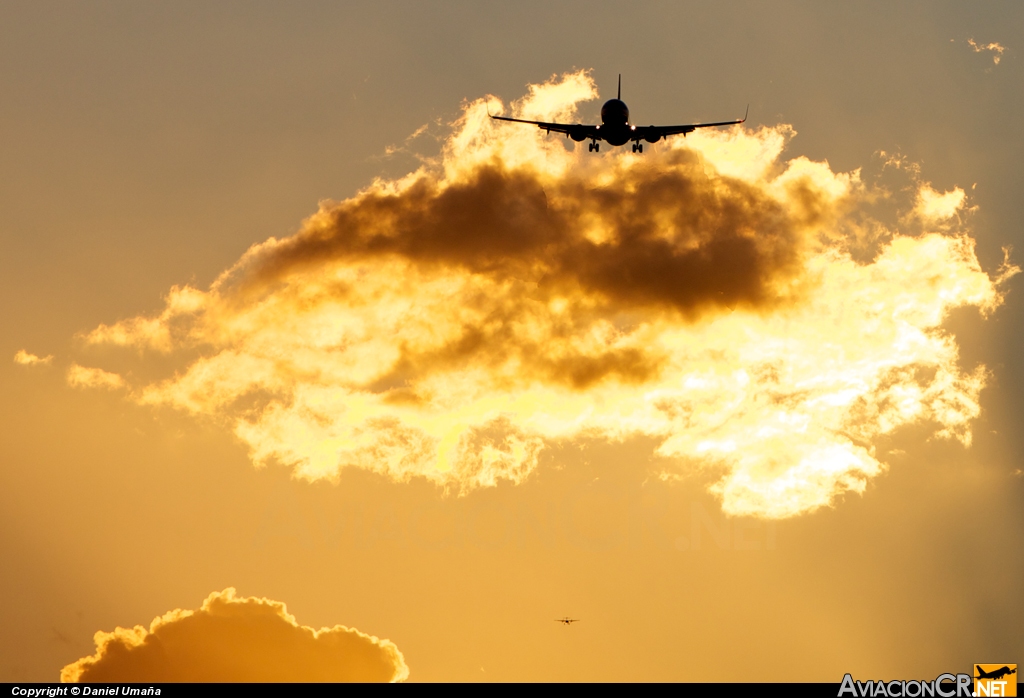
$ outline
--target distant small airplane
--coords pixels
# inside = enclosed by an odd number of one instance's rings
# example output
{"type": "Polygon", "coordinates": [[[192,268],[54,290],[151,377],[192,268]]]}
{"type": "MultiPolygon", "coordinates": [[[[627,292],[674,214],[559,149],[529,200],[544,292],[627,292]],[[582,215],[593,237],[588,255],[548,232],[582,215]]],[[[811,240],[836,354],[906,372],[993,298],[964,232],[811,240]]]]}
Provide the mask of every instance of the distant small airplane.
{"type": "Polygon", "coordinates": [[[599,141],[603,140],[617,147],[633,140],[633,153],[643,153],[642,140],[652,143],[671,135],[686,134],[700,128],[738,124],[746,122],[747,116],[746,112],[743,119],[721,122],[664,126],[638,126],[629,124],[629,111],[627,106],[621,99],[621,73],[618,82],[618,94],[617,98],[606,101],[601,110],[602,125],[566,124],[551,122],[533,121],[508,117],[489,115],[494,119],[522,123],[533,124],[548,132],[564,133],[578,143],[590,138],[589,152],[599,151],[599,141]]]}
{"type": "Polygon", "coordinates": [[[555,619],[555,622],[559,622],[564,624],[568,626],[572,623],[581,621],[578,619],[573,619],[567,616],[560,619],[555,619]]]}
{"type": "Polygon", "coordinates": [[[1007,665],[989,672],[986,672],[979,668],[978,671],[979,675],[973,678],[984,679],[993,679],[997,680],[1007,675],[1016,673],[1016,669],[1010,669],[1007,665]]]}

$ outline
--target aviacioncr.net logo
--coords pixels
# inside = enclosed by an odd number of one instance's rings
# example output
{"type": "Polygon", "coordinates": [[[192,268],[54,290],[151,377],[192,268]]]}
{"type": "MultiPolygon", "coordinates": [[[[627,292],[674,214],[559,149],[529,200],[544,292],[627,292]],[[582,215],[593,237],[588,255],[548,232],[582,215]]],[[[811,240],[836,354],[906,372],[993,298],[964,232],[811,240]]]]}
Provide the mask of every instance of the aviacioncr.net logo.
{"type": "Polygon", "coordinates": [[[972,677],[968,674],[958,674],[944,673],[931,681],[914,680],[910,681],[900,680],[883,681],[879,680],[862,682],[854,680],[848,672],[843,678],[837,698],[848,696],[858,698],[972,698],[972,677]]]}

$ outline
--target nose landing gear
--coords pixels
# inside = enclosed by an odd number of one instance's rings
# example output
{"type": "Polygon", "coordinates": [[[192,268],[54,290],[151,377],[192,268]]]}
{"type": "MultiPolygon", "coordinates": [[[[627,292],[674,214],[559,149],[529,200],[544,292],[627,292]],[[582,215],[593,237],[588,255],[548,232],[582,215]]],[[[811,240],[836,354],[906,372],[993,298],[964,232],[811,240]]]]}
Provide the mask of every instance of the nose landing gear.
{"type": "Polygon", "coordinates": [[[638,142],[634,142],[633,146],[632,147],[632,151],[635,153],[642,153],[643,151],[643,147],[642,143],[638,142]]]}
{"type": "Polygon", "coordinates": [[[600,144],[599,144],[596,140],[589,144],[589,151],[591,152],[595,152],[599,151],[600,144]]]}

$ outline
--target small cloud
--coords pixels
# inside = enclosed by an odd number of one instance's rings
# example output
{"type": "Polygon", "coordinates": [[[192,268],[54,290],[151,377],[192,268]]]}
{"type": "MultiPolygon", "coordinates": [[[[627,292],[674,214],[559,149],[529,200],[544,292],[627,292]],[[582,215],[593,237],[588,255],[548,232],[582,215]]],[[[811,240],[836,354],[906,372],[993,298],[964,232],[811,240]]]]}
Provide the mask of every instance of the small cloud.
{"type": "Polygon", "coordinates": [[[1012,247],[1006,246],[1002,248],[1004,256],[1003,262],[997,269],[993,278],[995,285],[1002,285],[1009,279],[1021,272],[1021,268],[1017,265],[1011,262],[1012,247]]]}
{"type": "Polygon", "coordinates": [[[423,124],[414,131],[411,135],[407,137],[406,142],[408,142],[420,136],[427,132],[429,124],[423,124]]]}
{"type": "Polygon", "coordinates": [[[385,147],[385,156],[391,156],[400,153],[407,153],[412,142],[428,132],[431,124],[427,123],[422,125],[406,137],[402,145],[398,145],[392,144],[385,147]]]}
{"type": "Polygon", "coordinates": [[[87,344],[133,345],[141,348],[148,348],[160,351],[170,351],[174,340],[171,329],[175,322],[201,311],[204,301],[203,295],[190,287],[173,286],[166,298],[166,308],[158,318],[136,318],[110,326],[101,325],[83,337],[87,344]]]}
{"type": "Polygon", "coordinates": [[[81,388],[103,388],[112,390],[124,387],[124,381],[120,375],[97,368],[84,367],[74,363],[68,370],[67,379],[69,386],[81,388]]]}
{"type": "Polygon", "coordinates": [[[999,64],[1003,53],[1007,50],[1004,46],[996,42],[992,42],[987,44],[981,44],[977,42],[972,38],[968,38],[967,42],[972,48],[975,53],[980,53],[984,51],[989,51],[994,54],[992,57],[995,65],[999,64]]]}
{"type": "Polygon", "coordinates": [[[233,587],[211,594],[197,611],[177,609],[153,620],[148,631],[142,626],[95,633],[96,653],[62,668],[61,682],[393,682],[406,680],[409,672],[403,656],[395,644],[341,625],[318,630],[298,624],[281,602],[255,597],[240,598],[233,587]]]}
{"type": "Polygon", "coordinates": [[[931,187],[929,183],[922,183],[919,188],[913,213],[924,222],[933,224],[943,222],[955,217],[965,203],[966,195],[963,189],[956,187],[946,192],[940,192],[931,187]]]}
{"type": "Polygon", "coordinates": [[[904,170],[910,173],[915,178],[920,175],[921,169],[920,164],[911,160],[900,152],[890,153],[884,150],[880,150],[876,153],[883,161],[883,170],[890,167],[899,170],[904,170]]]}
{"type": "Polygon", "coordinates": [[[46,357],[40,357],[24,350],[19,350],[14,357],[14,362],[21,365],[31,366],[32,365],[47,365],[51,363],[53,356],[48,354],[46,357]]]}

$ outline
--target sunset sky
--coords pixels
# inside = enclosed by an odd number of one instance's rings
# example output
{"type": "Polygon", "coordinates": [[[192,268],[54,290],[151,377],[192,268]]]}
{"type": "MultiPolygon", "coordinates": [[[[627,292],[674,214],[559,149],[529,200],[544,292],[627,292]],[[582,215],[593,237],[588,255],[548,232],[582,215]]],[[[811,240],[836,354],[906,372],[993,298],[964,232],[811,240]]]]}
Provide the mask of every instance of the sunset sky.
{"type": "Polygon", "coordinates": [[[1024,363],[1019,359],[1024,331],[1024,133],[1024,10],[1019,3],[899,3],[469,3],[5,3],[0,6],[0,415],[0,680],[839,681],[847,671],[862,679],[929,679],[982,662],[1019,662],[1024,654],[1024,363]],[[671,124],[738,119],[749,103],[748,122],[647,145],[642,156],[605,144],[597,155],[560,136],[486,115],[595,123],[620,74],[634,124],[671,124]]]}

